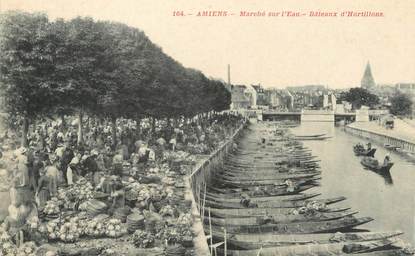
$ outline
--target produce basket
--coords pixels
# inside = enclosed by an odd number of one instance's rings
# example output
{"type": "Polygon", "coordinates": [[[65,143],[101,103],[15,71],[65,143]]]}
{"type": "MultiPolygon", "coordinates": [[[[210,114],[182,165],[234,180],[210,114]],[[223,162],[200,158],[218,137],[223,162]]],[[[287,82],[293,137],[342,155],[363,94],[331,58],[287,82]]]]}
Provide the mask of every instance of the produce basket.
{"type": "Polygon", "coordinates": [[[138,213],[134,213],[127,216],[127,222],[126,220],[127,225],[127,229],[129,233],[133,233],[138,229],[144,229],[145,225],[145,223],[144,225],[145,220],[144,216],[138,213]]]}

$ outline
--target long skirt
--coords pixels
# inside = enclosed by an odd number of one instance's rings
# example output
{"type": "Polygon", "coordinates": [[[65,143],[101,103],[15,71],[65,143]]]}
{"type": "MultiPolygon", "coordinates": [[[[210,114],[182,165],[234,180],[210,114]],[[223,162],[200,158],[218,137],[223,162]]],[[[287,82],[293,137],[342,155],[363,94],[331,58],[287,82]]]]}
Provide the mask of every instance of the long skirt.
{"type": "Polygon", "coordinates": [[[43,209],[45,206],[47,201],[50,200],[50,195],[49,191],[45,188],[44,188],[40,190],[37,197],[38,208],[39,208],[43,209]]]}

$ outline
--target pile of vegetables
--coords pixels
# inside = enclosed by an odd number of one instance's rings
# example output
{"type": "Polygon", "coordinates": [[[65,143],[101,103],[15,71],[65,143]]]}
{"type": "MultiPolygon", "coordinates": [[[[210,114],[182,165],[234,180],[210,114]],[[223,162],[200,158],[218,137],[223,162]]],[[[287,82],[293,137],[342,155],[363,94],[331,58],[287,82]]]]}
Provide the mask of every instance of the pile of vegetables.
{"type": "Polygon", "coordinates": [[[77,217],[75,217],[70,219],[66,222],[61,225],[59,231],[58,236],[59,234],[59,239],[64,242],[73,242],[77,241],[80,237],[80,236],[84,234],[84,222],[80,221],[77,217]]]}
{"type": "Polygon", "coordinates": [[[92,237],[96,237],[96,238],[104,236],[106,232],[106,225],[100,221],[94,219],[90,221],[89,221],[85,229],[85,234],[88,236],[92,237]]]}
{"type": "Polygon", "coordinates": [[[43,210],[43,212],[47,215],[55,215],[60,213],[60,205],[63,203],[57,199],[59,198],[54,197],[50,199],[52,200],[47,201],[45,206],[43,210]]]}
{"type": "Polygon", "coordinates": [[[155,240],[155,236],[150,232],[146,232],[142,230],[136,230],[132,236],[134,245],[137,247],[142,248],[148,248],[153,247],[155,240]]]}
{"type": "Polygon", "coordinates": [[[0,255],[9,256],[36,256],[36,252],[37,248],[34,242],[27,242],[23,244],[22,245],[22,246],[18,248],[17,246],[10,242],[6,242],[1,244],[0,251],[0,255]]]}
{"type": "Polygon", "coordinates": [[[105,231],[105,235],[109,236],[107,237],[116,238],[122,236],[122,235],[127,233],[127,231],[125,229],[121,228],[121,221],[118,219],[109,219],[106,223],[105,231]]]}
{"type": "Polygon", "coordinates": [[[56,219],[48,222],[39,226],[39,232],[51,240],[55,240],[59,238],[60,234],[59,233],[60,229],[61,221],[60,219],[56,219]]]}
{"type": "Polygon", "coordinates": [[[209,149],[206,144],[200,143],[202,144],[193,144],[189,143],[187,146],[187,151],[192,154],[205,154],[209,153],[209,149]]]}
{"type": "Polygon", "coordinates": [[[81,177],[81,178],[74,183],[74,185],[67,188],[61,189],[59,189],[58,194],[58,198],[64,201],[66,209],[67,208],[72,208],[73,204],[78,205],[83,202],[85,201],[93,198],[93,187],[91,183],[86,180],[86,179],[81,177]]]}

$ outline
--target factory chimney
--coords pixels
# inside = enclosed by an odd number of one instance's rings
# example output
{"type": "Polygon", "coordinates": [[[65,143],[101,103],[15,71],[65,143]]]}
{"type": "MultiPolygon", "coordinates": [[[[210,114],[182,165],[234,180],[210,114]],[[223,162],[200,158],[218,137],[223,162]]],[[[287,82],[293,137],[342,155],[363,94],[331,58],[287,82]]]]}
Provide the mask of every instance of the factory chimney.
{"type": "Polygon", "coordinates": [[[228,85],[230,86],[231,85],[231,81],[230,78],[231,80],[230,75],[230,64],[228,64],[228,71],[227,69],[228,73],[227,71],[228,75],[228,85]]]}

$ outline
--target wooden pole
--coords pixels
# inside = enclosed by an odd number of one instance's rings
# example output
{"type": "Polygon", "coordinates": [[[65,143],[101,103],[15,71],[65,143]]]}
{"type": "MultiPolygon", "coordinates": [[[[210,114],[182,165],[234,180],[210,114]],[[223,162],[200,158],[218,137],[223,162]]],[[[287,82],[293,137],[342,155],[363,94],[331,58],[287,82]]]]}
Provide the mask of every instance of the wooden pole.
{"type": "Polygon", "coordinates": [[[257,256],[260,256],[263,246],[262,248],[262,245],[258,252],[257,256]]]}
{"type": "Polygon", "coordinates": [[[226,228],[224,228],[224,255],[226,256],[227,254],[227,237],[226,228]]]}
{"type": "Polygon", "coordinates": [[[213,239],[212,228],[211,219],[211,215],[210,206],[208,209],[209,224],[210,240],[210,252],[211,256],[213,252],[213,239]]]}
{"type": "Polygon", "coordinates": [[[203,223],[205,216],[205,208],[206,192],[206,183],[204,183],[204,191],[203,200],[202,215],[201,214],[202,223],[203,223]]]}

